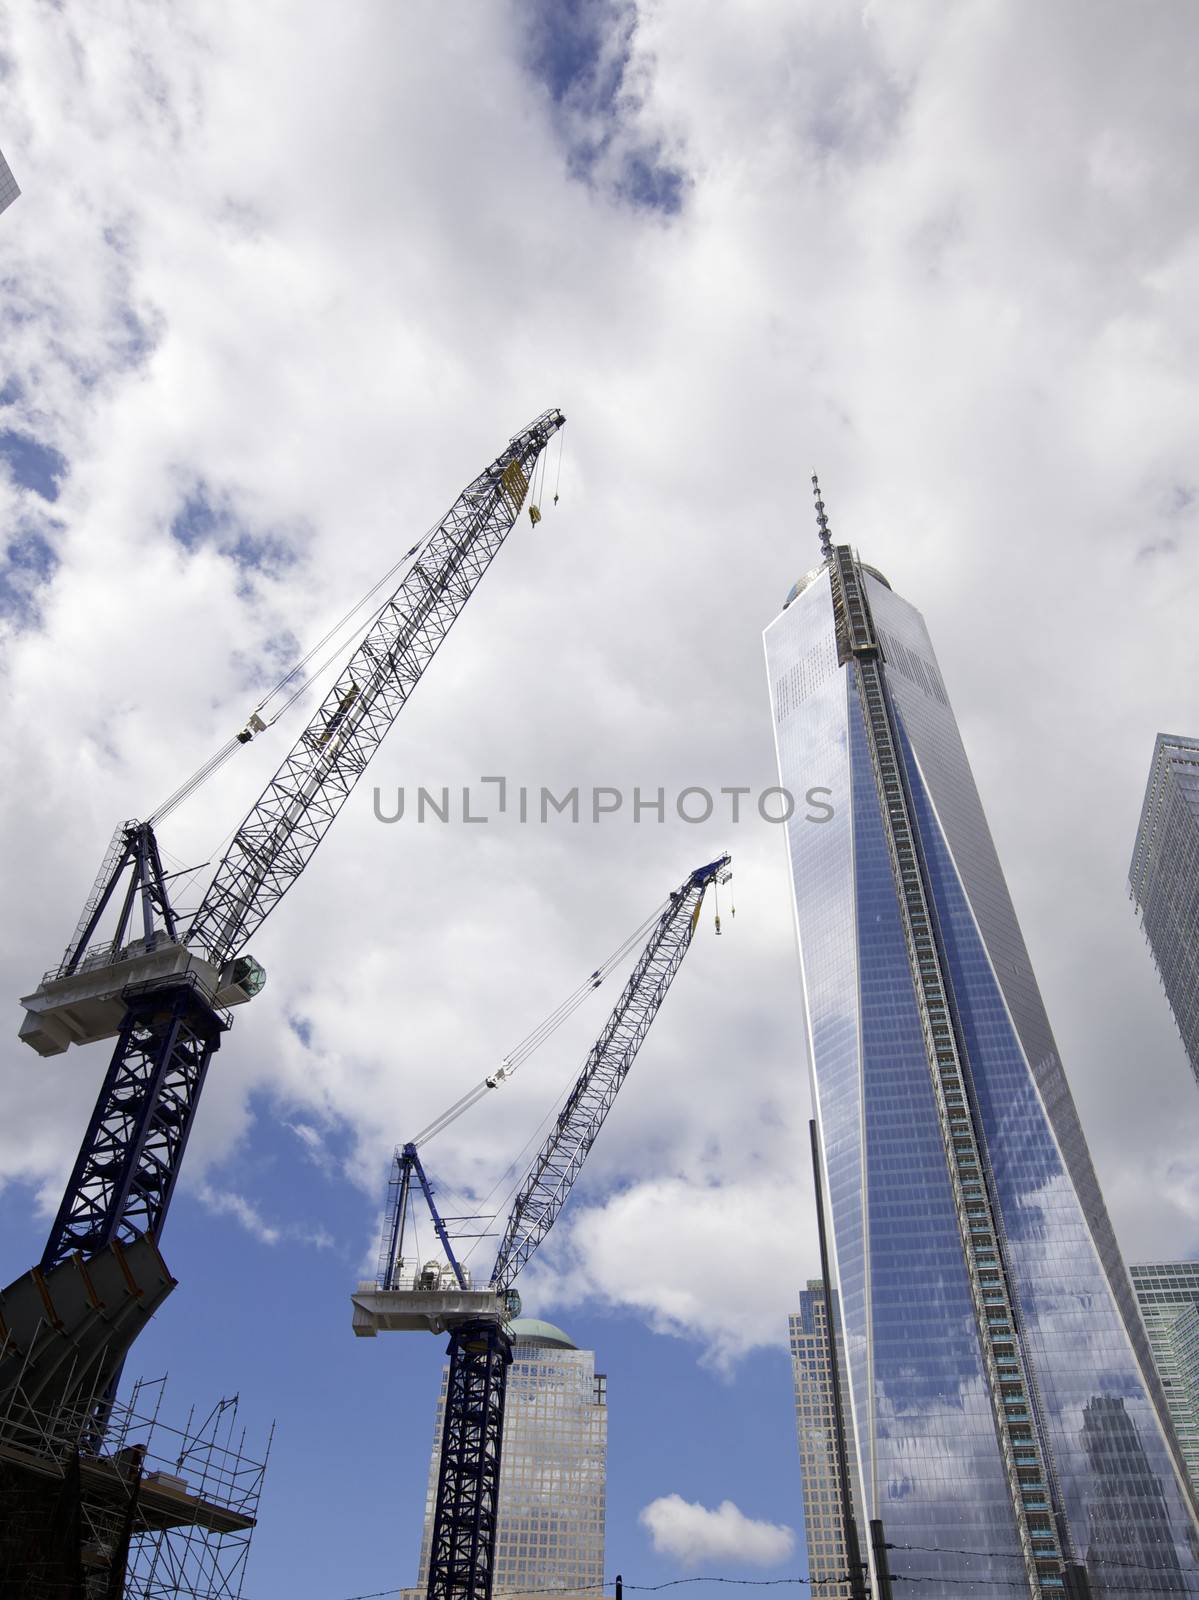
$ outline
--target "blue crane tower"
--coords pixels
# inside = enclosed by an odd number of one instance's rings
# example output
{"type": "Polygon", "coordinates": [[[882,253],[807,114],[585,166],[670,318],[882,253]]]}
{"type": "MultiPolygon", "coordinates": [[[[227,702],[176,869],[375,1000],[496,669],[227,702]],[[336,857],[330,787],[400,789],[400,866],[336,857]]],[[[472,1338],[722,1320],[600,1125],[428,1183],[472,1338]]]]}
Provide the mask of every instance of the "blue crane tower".
{"type": "MultiPolygon", "coordinates": [[[[115,1251],[130,1287],[130,1303],[118,1315],[98,1316],[94,1291],[72,1297],[71,1360],[58,1366],[89,1392],[103,1391],[102,1367],[112,1379],[140,1328],[173,1283],[156,1251],[209,1066],[231,1021],[229,1010],[260,992],[266,975],[244,946],[299,877],[516,523],[546,446],[566,419],[550,408],[512,438],[496,459],[464,489],[445,516],[386,576],[405,569],[312,718],[237,831],[187,926],[173,907],[154,826],[239,748],[271,724],[256,712],[241,731],[147,820],[123,823],[117,831],[62,961],[25,998],[20,1037],[44,1057],[115,1036],[111,1060],[38,1269],[36,1304],[72,1262],[88,1280],[88,1263],[115,1251]]],[[[49,1371],[56,1358],[43,1339],[41,1359],[49,1371]]],[[[24,1392],[38,1387],[26,1369],[24,1392]]]]}
{"type": "MultiPolygon", "coordinates": [[[[428,1600],[492,1600],[496,1522],[507,1375],[513,1352],[505,1324],[520,1313],[516,1278],[553,1227],[692,942],[706,890],[732,876],[728,853],[691,873],[670,895],[653,926],[620,996],[568,1094],[553,1127],[527,1169],[507,1217],[488,1287],[473,1289],[436,1203],[418,1148],[512,1074],[512,1058],[396,1153],[377,1284],[363,1285],[353,1297],[353,1332],[370,1338],[380,1331],[448,1331],[450,1359],[427,1590],[428,1600]],[[422,1192],[453,1277],[447,1284],[437,1271],[419,1271],[405,1280],[403,1248],[414,1179],[422,1192]]],[[[599,985],[601,968],[579,992],[599,985]]]]}

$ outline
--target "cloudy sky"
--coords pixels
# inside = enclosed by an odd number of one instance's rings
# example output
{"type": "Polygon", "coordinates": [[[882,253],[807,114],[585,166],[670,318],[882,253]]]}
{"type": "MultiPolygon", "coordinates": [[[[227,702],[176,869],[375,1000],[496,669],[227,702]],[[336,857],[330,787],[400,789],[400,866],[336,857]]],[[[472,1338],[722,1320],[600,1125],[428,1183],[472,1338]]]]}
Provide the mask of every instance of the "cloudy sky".
{"type": "MultiPolygon", "coordinates": [[[[807,475],[818,465],[833,526],[926,614],[1122,1244],[1131,1260],[1199,1253],[1199,1098],[1126,897],[1125,876],[1155,733],[1196,731],[1198,305],[1199,28],[1185,7],[1082,4],[485,0],[479,4],[92,5],[11,7],[0,24],[0,144],[24,192],[0,218],[0,618],[3,624],[5,905],[0,972],[14,1000],[59,958],[116,821],[148,812],[235,730],[278,675],[428,527],[516,429],[551,404],[567,412],[558,506],[516,531],[371,770],[383,796],[503,774],[532,788],[766,786],[775,778],[760,633],[816,550],[807,475]]],[[[271,976],[217,1057],[163,1247],[181,1285],[137,1352],[145,1372],[168,1370],[179,1408],[239,1389],[253,1430],[279,1418],[268,1501],[245,1592],[335,1600],[414,1578],[440,1346],[352,1341],[346,1295],[372,1259],[388,1151],[487,1071],[699,862],[733,851],[738,915],[706,923],[525,1299],[597,1351],[611,1378],[610,1567],[632,1577],[803,1570],[784,1319],[815,1260],[806,1138],[808,1095],[781,830],[757,818],[580,821],[379,824],[367,783],[252,949],[271,976]]],[[[0,1079],[0,1206],[8,1278],[35,1260],[104,1069],[103,1046],[43,1062],[15,1040],[16,1006],[0,1079]]],[[[566,1083],[605,1013],[600,995],[510,1086],[429,1153],[446,1184],[489,1189],[566,1083]]],[[[296,734],[292,723],[248,749],[162,831],[180,867],[212,859],[296,734]]]]}

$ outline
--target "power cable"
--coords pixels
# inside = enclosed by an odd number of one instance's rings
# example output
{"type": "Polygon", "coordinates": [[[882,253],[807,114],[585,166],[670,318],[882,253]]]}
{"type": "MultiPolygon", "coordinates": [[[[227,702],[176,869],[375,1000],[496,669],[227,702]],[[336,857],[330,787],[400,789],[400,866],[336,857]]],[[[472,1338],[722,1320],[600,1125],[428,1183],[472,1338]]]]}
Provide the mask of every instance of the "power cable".
{"type": "MultiPolygon", "coordinates": [[[[845,1572],[829,1578],[816,1579],[803,1575],[758,1579],[735,1576],[695,1574],[654,1583],[638,1583],[621,1579],[622,1589],[647,1593],[658,1592],[674,1587],[706,1583],[745,1587],[807,1586],[814,1590],[851,1582],[853,1574],[845,1572]]],[[[910,1575],[891,1573],[891,1582],[990,1585],[1027,1590],[1026,1581],[960,1574],[910,1575]]],[[[513,1594],[566,1595],[615,1589],[615,1578],[597,1582],[573,1584],[568,1587],[520,1588],[511,1590],[513,1594]]],[[[1013,1552],[975,1552],[933,1547],[888,1545],[887,1549],[916,1551],[937,1554],[966,1554],[1011,1556],[1013,1552]]],[[[387,1600],[404,1592],[400,1586],[342,1598],[344,1600],[387,1600]]],[[[1139,1588],[1140,1593],[1194,1594],[1195,1589],[1181,1589],[1175,1584],[1161,1588],[1139,1588]]],[[[1127,1585],[1111,1586],[1092,1582],[1090,1586],[1092,1594],[1127,1592],[1127,1585]]],[[[1136,1563],[1127,1563],[1138,1570],[1162,1575],[1162,1569],[1138,1567],[1136,1563]]],[[[504,1592],[497,1589],[497,1598],[504,1592]]]]}

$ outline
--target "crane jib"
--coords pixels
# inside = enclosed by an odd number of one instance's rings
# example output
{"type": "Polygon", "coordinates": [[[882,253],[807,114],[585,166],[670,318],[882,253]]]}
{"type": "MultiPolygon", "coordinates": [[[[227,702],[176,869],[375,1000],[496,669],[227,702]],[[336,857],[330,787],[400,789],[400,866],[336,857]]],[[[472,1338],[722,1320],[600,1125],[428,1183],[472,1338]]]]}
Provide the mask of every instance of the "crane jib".
{"type": "Polygon", "coordinates": [[[511,530],[528,493],[534,467],[546,445],[565,420],[560,411],[549,411],[514,438],[505,451],[465,489],[428,541],[420,559],[381,608],[349,662],[235,836],[196,913],[185,940],[220,966],[237,953],[302,871],[511,530]]]}
{"type": "Polygon", "coordinates": [[[551,1131],[530,1166],[511,1209],[490,1281],[497,1290],[507,1291],[554,1224],[591,1149],[691,943],[707,884],[726,880],[732,868],[727,854],[693,873],[670,897],[670,902],[654,928],[614,1008],[589,1055],[551,1131]]]}

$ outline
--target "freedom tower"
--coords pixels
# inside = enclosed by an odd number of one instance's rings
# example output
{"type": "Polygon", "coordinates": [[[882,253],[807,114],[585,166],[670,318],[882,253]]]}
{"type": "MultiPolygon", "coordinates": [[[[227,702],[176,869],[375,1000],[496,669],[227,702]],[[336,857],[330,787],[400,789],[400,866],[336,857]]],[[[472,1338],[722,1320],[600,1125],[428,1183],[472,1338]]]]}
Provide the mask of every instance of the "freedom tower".
{"type": "MultiPolygon", "coordinates": [[[[865,1522],[880,1520],[891,1575],[921,1581],[922,1596],[1008,1600],[1014,1595],[1119,1597],[1199,1593],[1199,1528],[1148,1345],[928,634],[920,614],[845,545],[834,545],[816,487],[823,563],[797,583],[764,635],[781,784],[795,794],[821,783],[830,791],[831,819],[815,824],[796,814],[787,832],[831,1265],[842,1322],[848,1474],[842,1498],[865,1522]]],[[[869,1593],[888,1593],[871,1553],[869,1593]]]]}

